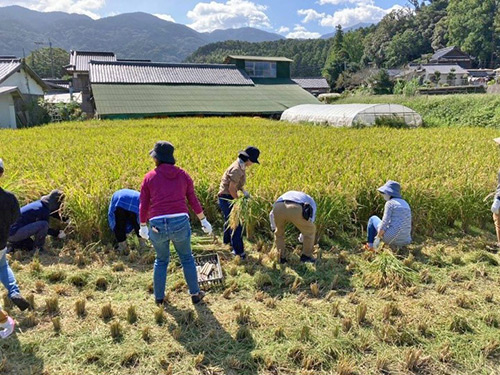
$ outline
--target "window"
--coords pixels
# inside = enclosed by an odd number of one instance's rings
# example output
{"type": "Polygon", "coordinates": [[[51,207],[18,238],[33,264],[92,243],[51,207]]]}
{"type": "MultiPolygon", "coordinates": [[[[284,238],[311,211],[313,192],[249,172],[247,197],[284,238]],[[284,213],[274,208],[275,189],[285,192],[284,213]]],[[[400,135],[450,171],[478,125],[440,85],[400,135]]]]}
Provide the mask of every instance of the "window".
{"type": "Polygon", "coordinates": [[[267,78],[277,78],[276,67],[276,62],[271,62],[249,61],[245,61],[245,69],[250,77],[267,78]]]}

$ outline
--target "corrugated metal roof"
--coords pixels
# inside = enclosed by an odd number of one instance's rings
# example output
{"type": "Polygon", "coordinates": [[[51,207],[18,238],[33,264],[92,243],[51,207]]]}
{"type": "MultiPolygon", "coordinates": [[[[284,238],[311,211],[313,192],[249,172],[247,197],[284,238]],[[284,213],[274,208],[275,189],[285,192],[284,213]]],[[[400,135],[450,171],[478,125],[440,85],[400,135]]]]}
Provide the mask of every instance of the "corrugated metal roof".
{"type": "Polygon", "coordinates": [[[196,115],[200,114],[211,115],[254,114],[273,114],[280,113],[292,106],[305,103],[320,103],[313,96],[295,84],[283,84],[273,85],[267,84],[251,86],[217,86],[195,85],[137,85],[115,84],[92,84],[93,93],[98,115],[105,117],[129,117],[134,116],[143,117],[159,115],[196,115]]]}
{"type": "Polygon", "coordinates": [[[229,55],[226,59],[228,58],[236,60],[240,60],[259,61],[269,61],[292,62],[294,61],[285,57],[275,57],[255,56],[234,55],[229,55]]]}
{"type": "Polygon", "coordinates": [[[330,87],[326,79],[322,77],[308,77],[306,78],[292,78],[292,80],[303,88],[306,89],[329,89],[330,87]]]}
{"type": "Polygon", "coordinates": [[[157,63],[110,62],[93,62],[90,65],[90,79],[92,84],[99,83],[142,84],[185,84],[208,85],[223,85],[238,86],[253,85],[253,82],[244,71],[239,70],[235,65],[223,64],[179,64],[157,63]]]}
{"type": "Polygon", "coordinates": [[[66,68],[71,71],[89,71],[89,64],[91,60],[98,61],[116,61],[116,57],[114,52],[107,52],[85,51],[73,51],[72,49],[70,56],[70,64],[66,68]]]}
{"type": "Polygon", "coordinates": [[[22,66],[22,62],[18,59],[3,59],[1,60],[0,61],[0,83],[10,76],[13,72],[17,71],[22,66]]]}

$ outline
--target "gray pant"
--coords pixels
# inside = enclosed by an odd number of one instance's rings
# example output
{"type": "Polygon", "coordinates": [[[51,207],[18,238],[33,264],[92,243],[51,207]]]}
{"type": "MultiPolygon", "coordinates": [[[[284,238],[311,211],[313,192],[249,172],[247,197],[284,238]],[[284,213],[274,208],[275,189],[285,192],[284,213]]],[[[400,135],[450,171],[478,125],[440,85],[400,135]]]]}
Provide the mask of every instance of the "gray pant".
{"type": "Polygon", "coordinates": [[[34,244],[35,248],[43,247],[48,231],[49,227],[49,223],[46,221],[38,221],[20,228],[17,232],[8,238],[8,242],[14,243],[19,242],[25,240],[34,236],[34,244]]]}

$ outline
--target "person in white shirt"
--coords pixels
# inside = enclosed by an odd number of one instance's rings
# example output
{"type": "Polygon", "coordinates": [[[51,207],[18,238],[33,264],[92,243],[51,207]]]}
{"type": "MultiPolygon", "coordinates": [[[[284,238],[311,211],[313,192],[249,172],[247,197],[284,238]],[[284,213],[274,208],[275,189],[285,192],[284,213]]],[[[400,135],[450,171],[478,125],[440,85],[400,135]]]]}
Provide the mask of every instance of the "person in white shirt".
{"type": "Polygon", "coordinates": [[[288,191],[277,199],[270,214],[271,229],[274,231],[275,239],[275,243],[280,256],[280,263],[286,263],[285,248],[285,227],[287,223],[291,223],[297,227],[300,231],[299,241],[303,243],[303,249],[300,261],[306,263],[315,263],[313,256],[313,249],[315,241],[316,231],[316,227],[315,222],[317,207],[314,199],[305,193],[298,191],[288,191]]]}

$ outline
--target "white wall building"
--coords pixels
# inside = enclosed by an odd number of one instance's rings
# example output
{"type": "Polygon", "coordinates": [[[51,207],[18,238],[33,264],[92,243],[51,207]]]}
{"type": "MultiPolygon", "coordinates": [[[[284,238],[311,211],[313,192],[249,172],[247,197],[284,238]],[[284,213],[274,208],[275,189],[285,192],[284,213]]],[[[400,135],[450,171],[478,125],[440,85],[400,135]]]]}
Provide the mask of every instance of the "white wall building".
{"type": "Polygon", "coordinates": [[[34,101],[43,96],[46,89],[46,85],[39,76],[20,59],[6,58],[0,58],[0,128],[17,128],[17,124],[30,124],[30,113],[26,109],[26,104],[34,101]]]}

